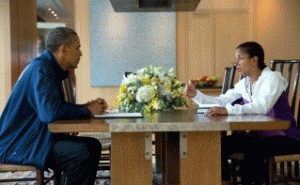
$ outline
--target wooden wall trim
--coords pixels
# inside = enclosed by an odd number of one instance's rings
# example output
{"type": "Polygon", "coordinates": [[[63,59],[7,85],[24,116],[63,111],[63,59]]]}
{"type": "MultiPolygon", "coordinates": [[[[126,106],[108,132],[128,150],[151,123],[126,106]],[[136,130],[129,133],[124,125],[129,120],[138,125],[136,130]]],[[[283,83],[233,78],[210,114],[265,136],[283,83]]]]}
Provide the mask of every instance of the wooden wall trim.
{"type": "Polygon", "coordinates": [[[10,0],[10,9],[11,31],[11,87],[13,87],[18,78],[22,71],[26,66],[29,61],[36,56],[36,46],[37,30],[36,25],[37,13],[37,9],[36,0],[10,0]]]}

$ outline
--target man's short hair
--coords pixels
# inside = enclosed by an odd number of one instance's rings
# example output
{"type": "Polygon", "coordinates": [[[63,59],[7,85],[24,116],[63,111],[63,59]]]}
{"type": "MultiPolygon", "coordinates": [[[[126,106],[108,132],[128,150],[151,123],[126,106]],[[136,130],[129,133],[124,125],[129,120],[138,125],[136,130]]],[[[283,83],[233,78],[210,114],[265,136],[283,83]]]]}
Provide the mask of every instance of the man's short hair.
{"type": "Polygon", "coordinates": [[[52,52],[56,52],[61,45],[69,45],[73,43],[75,36],[78,36],[76,32],[73,30],[69,28],[62,27],[58,27],[53,29],[47,34],[45,42],[45,48],[52,52]]]}

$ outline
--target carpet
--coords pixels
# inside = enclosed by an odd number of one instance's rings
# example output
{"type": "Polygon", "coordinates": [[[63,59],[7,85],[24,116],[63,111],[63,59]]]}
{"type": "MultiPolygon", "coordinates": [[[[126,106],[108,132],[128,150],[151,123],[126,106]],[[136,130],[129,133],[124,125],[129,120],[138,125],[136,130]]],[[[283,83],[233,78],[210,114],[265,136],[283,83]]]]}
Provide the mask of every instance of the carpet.
{"type": "MultiPolygon", "coordinates": [[[[36,173],[32,171],[28,171],[26,172],[13,172],[15,173],[9,172],[1,172],[0,175],[0,179],[4,179],[21,178],[34,178],[36,175],[36,173]]],[[[14,182],[0,183],[2,185],[33,185],[37,184],[33,181],[29,181],[27,182],[14,182]]],[[[109,180],[101,179],[96,179],[95,185],[109,185],[110,183],[110,181],[109,180]]],[[[110,176],[110,171],[98,171],[97,173],[97,177],[105,177],[110,176]]],[[[51,170],[49,174],[49,172],[45,172],[44,174],[46,178],[47,177],[52,176],[53,172],[51,170]]],[[[53,185],[53,182],[51,182],[46,185],[53,185]]]]}

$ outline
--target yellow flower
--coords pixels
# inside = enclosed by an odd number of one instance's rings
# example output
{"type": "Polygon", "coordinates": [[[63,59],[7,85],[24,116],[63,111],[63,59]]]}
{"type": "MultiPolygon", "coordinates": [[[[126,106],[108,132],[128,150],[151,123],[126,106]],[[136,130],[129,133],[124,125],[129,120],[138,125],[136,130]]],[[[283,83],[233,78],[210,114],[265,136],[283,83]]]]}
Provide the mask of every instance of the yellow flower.
{"type": "Polygon", "coordinates": [[[114,108],[118,108],[119,104],[120,103],[118,98],[115,98],[112,106],[114,108]]]}
{"type": "Polygon", "coordinates": [[[158,111],[156,110],[161,110],[162,108],[162,106],[158,98],[153,98],[146,108],[145,111],[146,112],[153,112],[154,110],[158,111]]]}
{"type": "Polygon", "coordinates": [[[131,93],[128,94],[128,98],[131,102],[134,98],[134,95],[131,93]]]}
{"type": "Polygon", "coordinates": [[[153,102],[153,109],[156,110],[160,110],[162,108],[160,102],[156,97],[153,102]]]}
{"type": "Polygon", "coordinates": [[[170,91],[171,87],[171,85],[172,84],[169,83],[165,84],[166,89],[169,89],[170,91]]]}
{"type": "Polygon", "coordinates": [[[119,89],[119,93],[125,93],[127,90],[127,86],[125,85],[121,85],[119,89]]]}
{"type": "Polygon", "coordinates": [[[114,108],[118,108],[120,104],[121,100],[121,95],[120,92],[114,100],[112,107],[114,108]]]}
{"type": "Polygon", "coordinates": [[[153,107],[150,103],[147,107],[146,105],[145,112],[149,112],[148,113],[152,112],[153,108],[153,107]]]}
{"type": "Polygon", "coordinates": [[[135,111],[140,111],[144,110],[146,112],[162,111],[166,109],[171,109],[175,107],[182,106],[186,106],[186,100],[183,93],[184,89],[180,81],[176,80],[174,74],[174,69],[170,69],[167,75],[163,71],[162,67],[156,67],[150,66],[147,68],[143,68],[124,80],[121,85],[119,89],[119,93],[113,104],[114,108],[118,106],[120,111],[130,112],[135,111]]]}
{"type": "Polygon", "coordinates": [[[160,80],[156,77],[153,77],[151,80],[154,85],[156,83],[160,80]]]}
{"type": "Polygon", "coordinates": [[[149,76],[144,76],[143,81],[142,79],[142,84],[145,85],[150,85],[151,83],[150,84],[151,80],[149,76]]]}

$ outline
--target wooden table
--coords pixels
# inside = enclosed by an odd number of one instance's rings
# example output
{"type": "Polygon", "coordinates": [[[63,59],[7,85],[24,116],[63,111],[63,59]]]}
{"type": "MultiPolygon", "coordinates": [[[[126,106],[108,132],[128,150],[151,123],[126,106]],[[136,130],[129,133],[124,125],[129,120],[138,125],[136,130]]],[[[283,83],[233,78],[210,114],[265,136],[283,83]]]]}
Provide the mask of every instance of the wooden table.
{"type": "Polygon", "coordinates": [[[105,119],[75,120],[67,120],[57,121],[49,125],[50,132],[63,132],[67,133],[74,132],[111,132],[112,141],[111,156],[111,173],[113,185],[133,185],[152,184],[152,167],[151,160],[146,159],[145,149],[149,144],[149,134],[154,133],[162,133],[156,135],[164,137],[156,138],[160,144],[156,148],[162,155],[161,161],[157,161],[161,164],[161,169],[164,173],[163,183],[168,185],[172,184],[191,185],[221,185],[221,155],[220,136],[222,131],[247,130],[281,130],[289,128],[289,122],[283,120],[273,119],[263,115],[231,116],[211,117],[207,117],[202,114],[197,114],[195,109],[169,112],[146,114],[141,118],[105,119]]]}

